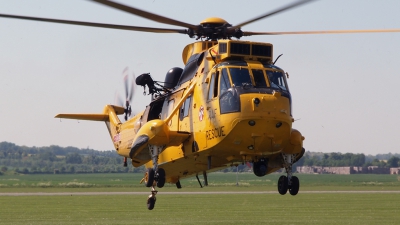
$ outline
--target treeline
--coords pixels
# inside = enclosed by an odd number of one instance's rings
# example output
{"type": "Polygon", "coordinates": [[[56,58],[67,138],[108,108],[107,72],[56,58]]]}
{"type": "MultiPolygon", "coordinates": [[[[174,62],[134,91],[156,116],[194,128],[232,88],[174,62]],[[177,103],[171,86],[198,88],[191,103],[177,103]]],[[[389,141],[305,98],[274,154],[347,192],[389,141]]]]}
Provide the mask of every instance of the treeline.
{"type": "MultiPolygon", "coordinates": [[[[106,151],[99,151],[91,149],[81,149],[74,147],[62,147],[58,146],[40,147],[34,147],[18,146],[12,143],[6,142],[0,142],[0,173],[14,172],[26,174],[49,173],[120,173],[135,172],[144,173],[145,167],[134,168],[128,158],[128,167],[123,167],[123,157],[119,156],[114,150],[106,151]]],[[[352,166],[363,167],[367,166],[390,167],[400,167],[400,154],[381,154],[374,156],[370,155],[347,153],[317,153],[307,151],[304,155],[294,166],[314,166],[335,167],[352,166]]],[[[238,166],[238,170],[242,172],[251,170],[251,162],[238,166]]],[[[236,166],[222,170],[226,172],[231,171],[236,171],[236,166]]]]}
{"type": "Polygon", "coordinates": [[[341,167],[350,166],[359,167],[376,166],[384,168],[399,167],[400,165],[400,154],[380,154],[376,156],[360,154],[346,153],[345,154],[339,153],[322,153],[306,152],[302,158],[294,165],[299,166],[313,166],[336,167],[341,167]]]}
{"type": "Polygon", "coordinates": [[[81,149],[74,147],[62,147],[58,146],[40,147],[34,147],[18,146],[12,143],[6,142],[0,142],[0,172],[4,173],[12,171],[25,174],[50,173],[113,173],[136,172],[144,172],[144,167],[134,168],[128,160],[128,167],[123,167],[123,157],[119,156],[115,151],[99,151],[91,149],[81,149]]]}
{"type": "MultiPolygon", "coordinates": [[[[300,160],[295,163],[293,167],[300,166],[312,166],[335,167],[345,167],[349,166],[356,167],[360,167],[377,166],[381,168],[385,168],[400,167],[400,154],[380,154],[376,156],[360,154],[346,153],[345,154],[339,153],[325,153],[311,152],[307,151],[300,160]]],[[[237,169],[240,172],[247,172],[251,171],[252,164],[248,163],[240,164],[239,163],[238,168],[234,167],[230,167],[222,170],[224,172],[236,172],[237,169]]]]}

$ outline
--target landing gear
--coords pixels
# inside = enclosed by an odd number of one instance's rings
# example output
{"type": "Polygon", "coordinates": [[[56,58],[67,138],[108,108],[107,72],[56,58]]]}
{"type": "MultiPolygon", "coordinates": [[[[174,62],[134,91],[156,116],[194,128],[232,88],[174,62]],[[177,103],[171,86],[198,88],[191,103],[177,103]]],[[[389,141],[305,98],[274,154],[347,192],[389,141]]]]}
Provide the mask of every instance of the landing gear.
{"type": "Polygon", "coordinates": [[[157,173],[155,173],[153,168],[148,168],[145,175],[145,183],[146,187],[151,187],[151,193],[148,197],[147,202],[147,207],[150,211],[154,208],[156,200],[156,195],[158,192],[155,188],[155,186],[161,188],[164,186],[165,182],[165,170],[161,168],[157,168],[157,173]]]}
{"type": "Polygon", "coordinates": [[[268,168],[268,163],[267,159],[262,158],[258,161],[253,163],[253,171],[256,176],[261,177],[266,175],[268,168]]]}
{"type": "Polygon", "coordinates": [[[152,159],[153,164],[153,168],[148,168],[146,171],[144,179],[146,187],[151,187],[151,193],[148,197],[147,202],[147,207],[150,211],[154,208],[156,200],[156,195],[158,192],[155,188],[156,185],[158,188],[162,188],[164,185],[166,180],[165,175],[165,170],[161,168],[158,168],[158,157],[161,152],[164,146],[149,145],[150,154],[152,159]]]}
{"type": "Polygon", "coordinates": [[[165,182],[165,170],[161,168],[158,168],[155,180],[156,180],[156,184],[158,188],[162,188],[164,186],[165,182]]]}
{"type": "Polygon", "coordinates": [[[287,177],[282,175],[282,177],[281,175],[278,181],[278,191],[281,195],[285,195],[287,193],[288,187],[288,181],[287,177]]]}
{"type": "MultiPolygon", "coordinates": [[[[204,182],[204,186],[208,186],[208,181],[207,174],[204,170],[203,172],[204,182]]],[[[197,174],[196,173],[196,177],[199,184],[202,189],[203,187],[203,186],[197,174]]]]}
{"type": "Polygon", "coordinates": [[[285,168],[287,175],[288,176],[281,176],[278,181],[278,191],[281,195],[285,195],[286,194],[288,190],[291,195],[297,195],[300,185],[299,179],[295,176],[292,175],[292,166],[296,159],[297,158],[297,154],[282,154],[283,160],[283,164],[285,168]]]}
{"type": "Polygon", "coordinates": [[[147,168],[145,175],[145,186],[148,187],[152,187],[154,183],[155,176],[155,172],[153,168],[147,168]]]}
{"type": "Polygon", "coordinates": [[[299,180],[296,176],[292,176],[291,183],[291,185],[287,184],[289,183],[288,177],[284,176],[281,176],[278,181],[278,191],[281,195],[285,195],[289,189],[289,193],[294,196],[295,194],[296,196],[299,190],[299,184],[300,186],[299,180]]]}
{"type": "Polygon", "coordinates": [[[296,176],[292,176],[292,180],[291,185],[289,189],[289,193],[294,196],[295,194],[296,196],[299,190],[300,185],[299,180],[296,176]]]}
{"type": "Polygon", "coordinates": [[[148,198],[147,201],[147,206],[148,210],[152,210],[154,208],[156,200],[156,195],[158,191],[153,188],[155,187],[152,187],[152,189],[151,193],[148,198]]]}
{"type": "Polygon", "coordinates": [[[153,168],[149,168],[146,170],[145,177],[145,183],[146,187],[150,187],[154,186],[154,182],[155,182],[157,187],[161,188],[164,186],[165,182],[165,170],[161,168],[158,168],[156,173],[153,168]]]}
{"type": "Polygon", "coordinates": [[[179,179],[176,183],[176,187],[179,189],[183,188],[182,187],[180,182],[179,179]]]}

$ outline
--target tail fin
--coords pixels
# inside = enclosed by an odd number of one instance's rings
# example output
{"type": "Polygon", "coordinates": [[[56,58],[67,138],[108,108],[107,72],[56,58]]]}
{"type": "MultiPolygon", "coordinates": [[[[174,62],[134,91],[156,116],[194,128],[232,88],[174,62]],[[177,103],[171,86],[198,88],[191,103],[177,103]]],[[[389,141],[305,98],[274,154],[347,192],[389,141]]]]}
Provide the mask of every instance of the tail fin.
{"type": "Polygon", "coordinates": [[[103,110],[103,113],[99,114],[59,114],[54,117],[57,118],[61,118],[72,119],[83,120],[98,121],[102,121],[106,122],[111,138],[112,139],[117,133],[117,129],[121,124],[121,122],[117,115],[125,114],[124,113],[125,109],[123,107],[112,105],[106,105],[103,110]]]}

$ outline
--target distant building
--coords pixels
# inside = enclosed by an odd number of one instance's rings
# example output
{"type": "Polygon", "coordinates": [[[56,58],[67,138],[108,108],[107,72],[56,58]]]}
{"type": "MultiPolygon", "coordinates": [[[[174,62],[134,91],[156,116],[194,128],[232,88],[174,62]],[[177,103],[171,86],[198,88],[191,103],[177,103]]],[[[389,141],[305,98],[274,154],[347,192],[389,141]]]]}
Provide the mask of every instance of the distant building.
{"type": "MultiPolygon", "coordinates": [[[[376,166],[362,167],[333,167],[311,166],[300,166],[296,168],[296,169],[298,173],[313,174],[387,174],[391,174],[391,169],[387,168],[380,168],[376,166]]],[[[400,167],[397,171],[397,174],[400,174],[400,171],[399,173],[400,167]]]]}
{"type": "Polygon", "coordinates": [[[400,167],[396,168],[390,168],[390,174],[400,174],[400,167]]]}

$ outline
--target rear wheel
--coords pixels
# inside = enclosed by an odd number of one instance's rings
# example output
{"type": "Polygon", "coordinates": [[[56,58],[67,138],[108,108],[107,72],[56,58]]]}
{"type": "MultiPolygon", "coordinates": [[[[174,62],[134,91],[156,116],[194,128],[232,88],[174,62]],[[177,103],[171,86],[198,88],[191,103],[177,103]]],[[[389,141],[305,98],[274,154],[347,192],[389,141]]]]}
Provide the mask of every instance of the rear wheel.
{"type": "Polygon", "coordinates": [[[281,195],[285,195],[287,193],[288,187],[288,179],[287,177],[282,175],[278,180],[278,191],[281,195]]]}
{"type": "Polygon", "coordinates": [[[149,197],[147,201],[147,206],[148,210],[152,210],[154,208],[156,200],[154,197],[149,197]]]}

